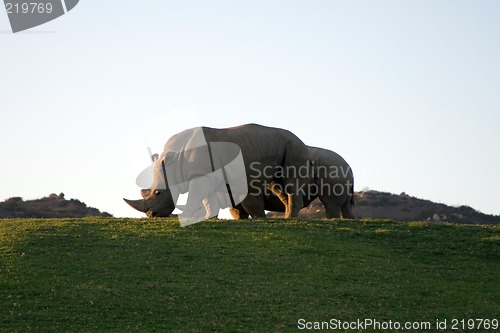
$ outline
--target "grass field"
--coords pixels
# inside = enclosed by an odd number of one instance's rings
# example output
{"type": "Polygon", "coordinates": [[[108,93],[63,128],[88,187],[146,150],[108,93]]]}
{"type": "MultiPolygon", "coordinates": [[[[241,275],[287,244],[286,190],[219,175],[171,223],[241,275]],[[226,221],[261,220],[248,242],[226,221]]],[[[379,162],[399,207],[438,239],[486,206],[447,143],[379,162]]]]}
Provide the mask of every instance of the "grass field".
{"type": "Polygon", "coordinates": [[[447,321],[446,331],[467,331],[467,319],[500,319],[500,227],[380,221],[298,220],[209,221],[181,229],[174,219],[140,219],[90,218],[86,219],[28,219],[0,220],[0,331],[5,332],[127,332],[131,331],[190,332],[297,332],[299,319],[311,323],[336,319],[348,322],[370,318],[380,322],[429,322],[434,326],[426,331],[435,331],[436,320],[447,321]],[[451,329],[453,319],[458,320],[455,330],[451,329]]]}

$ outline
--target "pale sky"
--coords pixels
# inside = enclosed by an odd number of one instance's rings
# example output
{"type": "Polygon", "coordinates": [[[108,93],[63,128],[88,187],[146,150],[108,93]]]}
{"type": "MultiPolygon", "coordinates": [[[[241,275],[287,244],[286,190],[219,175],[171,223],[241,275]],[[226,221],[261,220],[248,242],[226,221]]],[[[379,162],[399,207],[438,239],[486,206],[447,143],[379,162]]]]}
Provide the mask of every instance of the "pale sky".
{"type": "Polygon", "coordinates": [[[334,150],[345,158],[354,171],[356,190],[368,188],[397,194],[401,192],[450,205],[469,205],[485,213],[500,214],[497,190],[500,185],[500,1],[165,1],[135,2],[82,0],[73,10],[56,20],[21,33],[12,34],[5,11],[0,10],[0,200],[15,196],[33,199],[60,192],[117,216],[142,216],[123,203],[122,198],[141,198],[134,178],[148,162],[147,147],[151,136],[168,139],[173,130],[197,121],[206,126],[225,127],[252,122],[291,130],[307,144],[334,150]],[[189,112],[178,111],[196,107],[198,119],[186,119],[189,112]],[[154,129],[154,133],[144,133],[143,127],[154,129]]]}

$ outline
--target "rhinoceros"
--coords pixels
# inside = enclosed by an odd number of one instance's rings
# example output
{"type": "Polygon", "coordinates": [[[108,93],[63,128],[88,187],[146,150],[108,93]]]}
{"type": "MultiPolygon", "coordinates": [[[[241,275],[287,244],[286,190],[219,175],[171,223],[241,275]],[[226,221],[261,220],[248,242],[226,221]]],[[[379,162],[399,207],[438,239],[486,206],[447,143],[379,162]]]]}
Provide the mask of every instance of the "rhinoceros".
{"type": "MultiPolygon", "coordinates": [[[[303,196],[303,203],[304,207],[308,206],[314,199],[318,197],[325,207],[326,215],[327,218],[354,218],[353,210],[354,202],[354,182],[352,170],[347,162],[338,154],[330,150],[308,146],[309,155],[312,163],[310,175],[313,180],[309,183],[307,192],[303,196]]],[[[287,199],[280,190],[280,186],[279,182],[274,181],[268,185],[267,191],[259,197],[265,210],[283,212],[285,211],[285,203],[287,199]]],[[[245,219],[249,217],[248,213],[240,204],[229,210],[234,219],[245,219]]]]}
{"type": "Polygon", "coordinates": [[[124,200],[135,209],[145,213],[149,217],[169,217],[175,208],[179,194],[189,192],[186,206],[207,208],[207,203],[216,198],[219,184],[214,184],[209,181],[202,183],[197,181],[227,162],[215,163],[210,148],[214,149],[216,143],[227,144],[231,151],[236,146],[241,152],[244,168],[245,193],[238,205],[253,217],[265,217],[264,205],[261,196],[267,185],[273,181],[278,175],[280,183],[284,185],[286,201],[283,205],[286,217],[295,217],[303,206],[303,196],[299,190],[308,184],[309,178],[294,172],[287,174],[282,170],[297,170],[308,166],[309,155],[306,146],[297,136],[287,130],[254,124],[248,124],[240,126],[222,129],[199,127],[183,131],[171,137],[164,146],[164,151],[154,163],[154,180],[150,188],[141,190],[142,200],[124,200]],[[212,200],[207,200],[209,196],[212,200]]]}

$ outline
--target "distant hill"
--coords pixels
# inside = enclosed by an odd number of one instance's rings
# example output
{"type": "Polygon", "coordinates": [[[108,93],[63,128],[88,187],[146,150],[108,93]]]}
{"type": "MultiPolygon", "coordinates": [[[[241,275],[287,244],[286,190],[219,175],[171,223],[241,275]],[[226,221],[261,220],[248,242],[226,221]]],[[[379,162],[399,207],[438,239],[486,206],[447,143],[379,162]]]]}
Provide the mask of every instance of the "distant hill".
{"type": "Polygon", "coordinates": [[[112,217],[112,215],[106,212],[100,212],[97,208],[89,207],[84,203],[75,199],[66,200],[63,193],[59,194],[51,194],[48,196],[40,199],[24,201],[21,197],[12,197],[0,203],[0,218],[74,218],[90,216],[112,217]]]}
{"type": "MultiPolygon", "coordinates": [[[[467,224],[500,224],[500,216],[484,214],[468,206],[453,207],[438,203],[413,197],[403,192],[399,195],[383,192],[370,190],[355,193],[355,207],[354,211],[356,218],[366,218],[389,219],[399,221],[418,221],[447,222],[467,224]]],[[[320,201],[317,199],[307,207],[301,210],[299,216],[312,219],[321,218],[325,217],[324,207],[320,201]]],[[[283,215],[279,213],[271,212],[267,216],[274,217],[279,217],[283,215]]]]}

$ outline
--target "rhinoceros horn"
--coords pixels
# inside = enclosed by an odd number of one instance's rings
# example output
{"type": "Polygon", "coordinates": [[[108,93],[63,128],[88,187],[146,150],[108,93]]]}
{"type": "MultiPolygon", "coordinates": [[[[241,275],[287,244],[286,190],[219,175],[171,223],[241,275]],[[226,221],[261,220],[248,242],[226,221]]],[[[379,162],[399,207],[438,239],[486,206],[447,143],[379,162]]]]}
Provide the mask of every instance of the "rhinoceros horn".
{"type": "Polygon", "coordinates": [[[141,212],[142,212],[146,213],[147,211],[144,200],[129,200],[124,198],[123,200],[129,205],[133,208],[141,212]]]}

